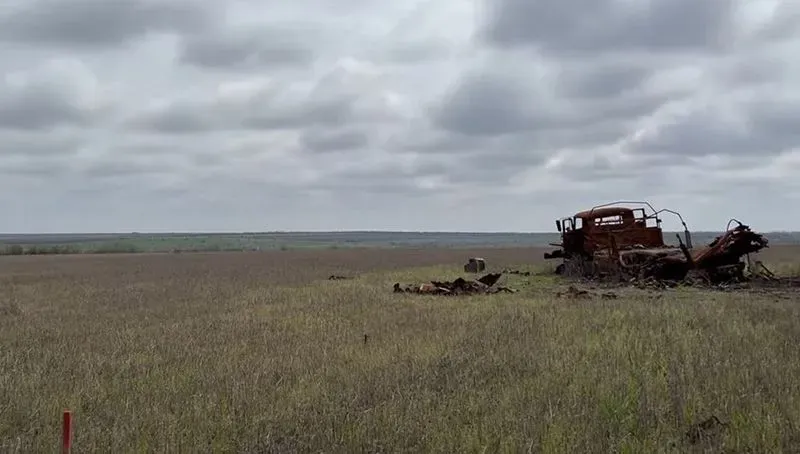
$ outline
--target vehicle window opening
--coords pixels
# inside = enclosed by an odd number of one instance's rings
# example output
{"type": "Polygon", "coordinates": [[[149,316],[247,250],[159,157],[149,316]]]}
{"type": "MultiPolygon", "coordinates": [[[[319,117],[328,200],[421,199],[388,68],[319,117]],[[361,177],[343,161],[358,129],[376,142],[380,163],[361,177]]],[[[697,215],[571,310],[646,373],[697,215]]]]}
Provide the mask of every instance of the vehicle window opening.
{"type": "Polygon", "coordinates": [[[611,216],[600,218],[595,218],[595,226],[620,225],[623,223],[623,219],[622,215],[614,215],[616,216],[611,216]]]}

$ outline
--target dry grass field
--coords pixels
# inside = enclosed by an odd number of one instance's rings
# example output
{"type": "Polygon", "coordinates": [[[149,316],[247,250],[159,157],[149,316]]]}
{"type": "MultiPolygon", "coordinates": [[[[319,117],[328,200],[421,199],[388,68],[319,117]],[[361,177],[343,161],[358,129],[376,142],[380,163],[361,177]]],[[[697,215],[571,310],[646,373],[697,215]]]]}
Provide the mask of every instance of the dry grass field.
{"type": "MultiPolygon", "coordinates": [[[[535,270],[542,267],[541,249],[464,250],[331,250],[246,253],[4,257],[0,260],[0,452],[53,452],[58,449],[61,409],[74,410],[75,452],[704,452],[800,452],[800,298],[792,292],[622,289],[615,300],[558,298],[555,291],[567,285],[545,272],[531,276],[507,275],[501,279],[519,293],[448,298],[391,293],[392,283],[459,277],[461,264],[471,255],[484,256],[492,269],[511,267],[535,270]],[[704,431],[699,442],[686,435],[690,427],[715,415],[724,426],[704,431]],[[330,274],[354,276],[352,280],[328,281],[330,274]]],[[[760,258],[780,271],[800,264],[800,247],[774,247],[760,258]]]]}

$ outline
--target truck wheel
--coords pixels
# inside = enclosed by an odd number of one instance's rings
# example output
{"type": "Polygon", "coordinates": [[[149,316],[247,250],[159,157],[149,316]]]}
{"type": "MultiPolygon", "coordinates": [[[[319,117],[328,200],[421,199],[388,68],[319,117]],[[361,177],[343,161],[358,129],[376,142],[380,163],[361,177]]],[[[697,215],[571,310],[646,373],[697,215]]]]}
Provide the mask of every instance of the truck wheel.
{"type": "Polygon", "coordinates": [[[562,264],[559,264],[555,269],[555,274],[560,275],[564,274],[565,266],[562,262],[562,264]]]}

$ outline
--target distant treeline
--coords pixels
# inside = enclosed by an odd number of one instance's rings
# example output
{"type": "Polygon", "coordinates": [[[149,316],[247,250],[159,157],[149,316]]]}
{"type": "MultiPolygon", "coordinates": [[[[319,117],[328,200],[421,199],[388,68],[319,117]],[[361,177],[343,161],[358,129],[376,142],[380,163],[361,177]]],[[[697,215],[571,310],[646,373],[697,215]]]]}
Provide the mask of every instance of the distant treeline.
{"type": "Polygon", "coordinates": [[[25,245],[15,244],[13,245],[7,245],[0,250],[0,255],[12,255],[16,256],[25,255],[47,255],[70,254],[91,254],[114,253],[132,253],[143,252],[131,245],[104,245],[94,248],[83,248],[72,245],[25,245]]]}
{"type": "MultiPolygon", "coordinates": [[[[258,248],[227,247],[219,245],[209,245],[187,248],[157,249],[143,249],[130,244],[107,244],[87,246],[68,245],[26,245],[15,244],[11,245],[0,245],[0,256],[46,255],[91,254],[143,253],[181,253],[204,252],[239,252],[258,251],[258,248]]],[[[288,246],[281,246],[273,249],[286,250],[293,249],[288,246]]],[[[336,245],[329,248],[338,249],[336,245]]]]}

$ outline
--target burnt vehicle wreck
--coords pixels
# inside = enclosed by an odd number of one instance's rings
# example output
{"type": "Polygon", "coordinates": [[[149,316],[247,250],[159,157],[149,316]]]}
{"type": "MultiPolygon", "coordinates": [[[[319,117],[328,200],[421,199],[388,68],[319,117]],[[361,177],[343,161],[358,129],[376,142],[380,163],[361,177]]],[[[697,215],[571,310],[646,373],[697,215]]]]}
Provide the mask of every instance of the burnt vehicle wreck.
{"type": "Polygon", "coordinates": [[[647,202],[614,202],[576,213],[572,216],[556,220],[556,226],[561,236],[561,243],[550,243],[560,248],[544,255],[544,259],[561,259],[562,263],[556,267],[556,273],[565,276],[595,279],[632,280],[652,279],[678,281],[691,277],[713,283],[745,280],[746,257],[769,246],[767,239],[735,219],[729,222],[724,233],[706,245],[694,247],[689,229],[679,212],[665,209],[657,210],[647,202]],[[684,227],[683,236],[677,234],[678,245],[665,244],[661,216],[663,212],[675,216],[684,227]]]}

